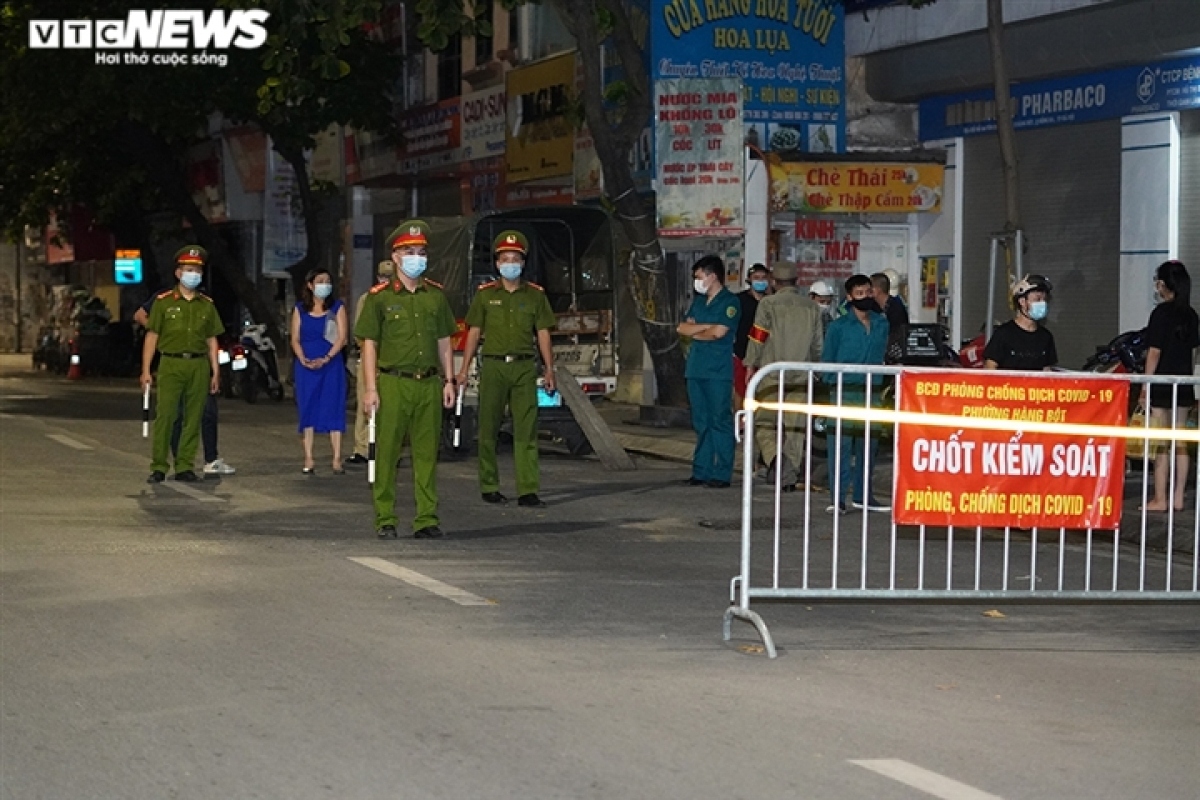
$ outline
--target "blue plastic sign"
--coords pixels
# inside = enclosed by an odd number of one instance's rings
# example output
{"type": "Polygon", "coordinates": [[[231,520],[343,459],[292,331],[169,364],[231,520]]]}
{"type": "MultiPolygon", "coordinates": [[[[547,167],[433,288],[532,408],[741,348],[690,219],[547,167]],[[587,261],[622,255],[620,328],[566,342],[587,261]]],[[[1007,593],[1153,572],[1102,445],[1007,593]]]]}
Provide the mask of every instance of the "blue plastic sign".
{"type": "Polygon", "coordinates": [[[841,0],[669,0],[652,4],[652,75],[653,79],[740,78],[742,83],[746,141],[762,149],[783,152],[843,152],[845,148],[845,74],[844,11],[841,0]]]}
{"type": "MultiPolygon", "coordinates": [[[[1016,84],[1011,87],[1015,130],[1097,121],[1134,115],[1200,108],[1200,57],[1191,57],[1085,75],[1016,84]]],[[[978,90],[973,92],[929,98],[921,101],[919,110],[920,138],[924,141],[989,133],[996,130],[994,94],[993,90],[978,90]]]]}
{"type": "Polygon", "coordinates": [[[141,284],[143,277],[142,260],[140,250],[116,250],[114,264],[114,271],[115,283],[120,285],[131,284],[141,284]]]}

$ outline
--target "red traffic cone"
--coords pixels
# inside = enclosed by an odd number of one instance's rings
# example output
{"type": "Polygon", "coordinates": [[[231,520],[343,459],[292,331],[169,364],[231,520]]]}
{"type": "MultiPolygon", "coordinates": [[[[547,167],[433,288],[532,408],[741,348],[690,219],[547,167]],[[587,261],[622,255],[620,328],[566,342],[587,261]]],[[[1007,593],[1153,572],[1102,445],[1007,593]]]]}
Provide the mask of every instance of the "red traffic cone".
{"type": "Polygon", "coordinates": [[[66,377],[69,380],[79,380],[83,378],[78,342],[74,339],[69,341],[70,354],[69,359],[69,369],[66,377]]]}

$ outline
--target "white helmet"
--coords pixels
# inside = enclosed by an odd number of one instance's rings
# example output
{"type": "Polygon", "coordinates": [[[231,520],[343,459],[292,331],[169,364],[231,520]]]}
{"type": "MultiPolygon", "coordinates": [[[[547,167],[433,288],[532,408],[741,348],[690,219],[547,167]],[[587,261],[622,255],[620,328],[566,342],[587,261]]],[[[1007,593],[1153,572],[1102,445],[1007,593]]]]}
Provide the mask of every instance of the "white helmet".
{"type": "Polygon", "coordinates": [[[895,270],[891,268],[882,269],[882,274],[888,278],[890,287],[889,294],[893,296],[898,296],[902,279],[900,274],[895,270]]]}
{"type": "Polygon", "coordinates": [[[815,295],[823,297],[831,297],[835,295],[835,291],[828,283],[823,280],[817,280],[810,286],[809,293],[815,295]]]}

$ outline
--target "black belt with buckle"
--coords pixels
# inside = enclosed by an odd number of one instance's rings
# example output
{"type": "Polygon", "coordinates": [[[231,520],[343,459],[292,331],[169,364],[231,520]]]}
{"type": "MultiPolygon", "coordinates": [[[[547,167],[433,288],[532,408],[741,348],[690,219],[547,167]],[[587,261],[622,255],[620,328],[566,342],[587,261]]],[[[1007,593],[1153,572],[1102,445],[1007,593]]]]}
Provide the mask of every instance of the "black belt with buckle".
{"type": "Polygon", "coordinates": [[[436,369],[421,371],[408,371],[392,368],[380,368],[378,372],[396,377],[418,380],[418,381],[441,376],[440,371],[436,369]]]}
{"type": "Polygon", "coordinates": [[[177,353],[171,353],[161,352],[160,355],[167,358],[190,359],[203,358],[207,356],[207,353],[193,353],[189,352],[177,353]]]}
{"type": "Polygon", "coordinates": [[[502,361],[506,363],[510,363],[518,361],[532,360],[536,357],[532,354],[522,355],[489,355],[485,354],[481,358],[502,361]]]}

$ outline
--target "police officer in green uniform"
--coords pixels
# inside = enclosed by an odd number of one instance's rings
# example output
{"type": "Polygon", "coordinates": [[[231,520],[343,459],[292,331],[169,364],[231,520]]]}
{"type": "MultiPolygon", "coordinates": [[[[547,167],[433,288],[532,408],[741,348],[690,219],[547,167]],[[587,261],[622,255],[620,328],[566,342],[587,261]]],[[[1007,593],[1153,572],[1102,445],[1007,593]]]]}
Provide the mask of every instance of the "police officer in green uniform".
{"type": "Polygon", "coordinates": [[[692,339],[685,369],[693,426],[697,436],[691,477],[686,481],[687,485],[726,488],[731,485],[735,442],[731,404],[733,385],[733,348],[740,311],[740,302],[724,285],[725,264],[719,256],[706,256],[695,263],[693,270],[695,298],[677,332],[692,339]]]}
{"type": "Polygon", "coordinates": [[[465,321],[469,328],[458,382],[464,383],[481,334],[483,338],[479,384],[479,479],[483,501],[495,504],[507,503],[507,498],[500,493],[496,451],[498,433],[507,405],[513,419],[514,457],[519,506],[541,507],[546,504],[538,497],[539,481],[537,422],[537,369],[534,346],[535,339],[545,367],[544,386],[549,393],[556,390],[550,332],[557,320],[542,288],[521,278],[528,249],[526,237],[518,231],[506,230],[494,239],[493,248],[500,279],[480,286],[473,299],[465,321]]]}
{"type": "Polygon", "coordinates": [[[441,286],[422,277],[427,263],[428,224],[412,219],[395,229],[388,239],[398,274],[369,290],[353,334],[362,341],[363,409],[369,415],[377,410],[377,472],[373,490],[377,534],[381,538],[396,537],[395,484],[397,458],[406,436],[409,440],[412,454],[416,513],[413,524],[415,538],[437,538],[444,535],[439,526],[436,469],[442,422],[442,407],[451,408],[456,400],[451,339],[457,325],[441,286]]]}
{"type": "Polygon", "coordinates": [[[218,336],[225,331],[212,299],[196,290],[202,281],[208,254],[204,248],[192,244],[181,249],[175,254],[177,287],[163,292],[156,297],[149,315],[143,349],[141,383],[144,392],[152,383],[151,366],[156,349],[161,355],[158,373],[158,390],[154,431],[150,483],[161,483],[166,477],[171,435],[182,401],[183,424],[176,456],[174,478],[178,481],[192,482],[198,479],[192,467],[199,442],[201,421],[208,394],[219,392],[218,336]]]}

